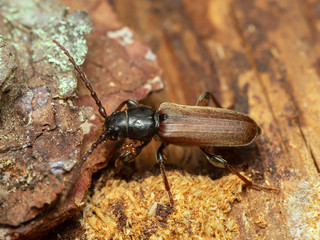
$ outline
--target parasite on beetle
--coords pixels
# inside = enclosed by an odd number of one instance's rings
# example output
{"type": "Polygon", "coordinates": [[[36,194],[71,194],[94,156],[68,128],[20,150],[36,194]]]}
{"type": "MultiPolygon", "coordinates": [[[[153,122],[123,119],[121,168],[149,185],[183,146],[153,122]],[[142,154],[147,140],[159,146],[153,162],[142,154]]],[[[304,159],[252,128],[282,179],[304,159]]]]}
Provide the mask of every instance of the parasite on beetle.
{"type": "Polygon", "coordinates": [[[105,119],[102,133],[97,141],[92,144],[77,166],[71,179],[67,194],[79,175],[82,166],[88,157],[99,144],[107,140],[118,141],[119,151],[115,164],[116,173],[124,164],[134,160],[145,146],[156,136],[162,143],[156,154],[156,159],[159,164],[166,191],[168,192],[170,203],[173,207],[174,203],[165,171],[165,165],[166,159],[164,155],[164,148],[170,144],[185,146],[198,146],[202,151],[209,162],[216,167],[223,168],[227,168],[236,175],[249,186],[256,189],[270,191],[277,191],[276,189],[263,187],[259,185],[254,184],[237,171],[225,160],[219,156],[215,155],[209,151],[209,147],[237,147],[249,145],[262,133],[261,129],[255,121],[245,114],[231,110],[223,109],[219,103],[210,92],[205,92],[198,100],[196,106],[179,105],[174,103],[166,102],[162,103],[157,111],[146,106],[142,106],[133,100],[127,100],[121,103],[113,113],[108,116],[102,104],[87,78],[68,51],[59,43],[53,39],[53,41],[64,53],[67,56],[82,80],[90,92],[98,107],[100,115],[105,119]],[[138,146],[124,143],[125,139],[130,139],[142,143],[138,146]],[[214,102],[217,107],[207,107],[210,99],[214,102]],[[121,109],[126,106],[125,110],[121,109]]]}

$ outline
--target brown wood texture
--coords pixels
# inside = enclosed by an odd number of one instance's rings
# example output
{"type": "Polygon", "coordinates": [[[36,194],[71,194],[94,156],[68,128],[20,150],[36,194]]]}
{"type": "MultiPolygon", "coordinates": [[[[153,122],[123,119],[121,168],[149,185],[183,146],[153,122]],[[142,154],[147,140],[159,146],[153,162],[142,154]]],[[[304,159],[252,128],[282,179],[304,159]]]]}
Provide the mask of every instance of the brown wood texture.
{"type": "MultiPolygon", "coordinates": [[[[310,213],[305,206],[316,204],[311,202],[309,197],[319,186],[320,146],[320,131],[317,125],[320,119],[319,44],[320,31],[319,10],[320,1],[302,0],[267,1],[206,0],[200,1],[184,0],[174,1],[114,0],[112,2],[121,21],[133,29],[143,42],[152,47],[159,58],[160,64],[164,69],[166,86],[165,93],[158,98],[158,102],[166,100],[183,104],[194,104],[201,93],[207,90],[212,91],[225,106],[235,105],[235,109],[247,113],[260,124],[264,132],[257,144],[260,158],[244,162],[248,164],[250,173],[260,173],[265,182],[281,190],[278,195],[250,190],[244,193],[241,201],[233,206],[230,217],[236,219],[239,229],[233,236],[237,239],[278,239],[292,237],[304,239],[315,239],[320,236],[319,229],[312,234],[310,228],[317,219],[305,217],[310,213]]],[[[176,148],[169,148],[170,154],[175,155],[176,148]]]]}
{"type": "MultiPolygon", "coordinates": [[[[319,74],[320,0],[310,0],[257,1],[249,0],[203,0],[199,1],[185,0],[109,0],[123,25],[131,27],[140,41],[152,48],[164,70],[165,89],[149,97],[144,103],[158,107],[163,101],[194,105],[203,91],[212,91],[224,107],[234,106],[235,110],[246,113],[260,125],[264,132],[255,145],[249,149],[225,149],[220,152],[237,170],[243,171],[252,178],[254,182],[279,189],[279,194],[249,189],[241,193],[233,187],[228,187],[228,177],[233,174],[225,171],[225,177],[215,180],[201,174],[211,173],[212,169],[198,149],[169,146],[166,150],[168,162],[188,171],[201,173],[192,176],[175,171],[167,171],[177,208],[172,212],[162,215],[169,218],[169,225],[164,219],[161,226],[155,225],[153,217],[149,214],[127,229],[139,224],[143,230],[140,238],[148,238],[153,232],[161,232],[163,239],[172,238],[183,239],[184,234],[171,236],[170,228],[179,232],[182,221],[188,223],[190,217],[180,218],[192,208],[199,208],[199,212],[212,210],[211,202],[227,213],[232,209],[225,220],[222,215],[220,222],[226,223],[220,232],[232,230],[230,235],[218,235],[219,231],[205,235],[206,228],[198,235],[191,229],[203,228],[205,219],[196,220],[197,226],[189,226],[190,232],[194,239],[220,238],[225,239],[320,239],[319,220],[319,201],[320,131],[317,126],[320,116],[318,104],[320,87],[319,74]],[[188,204],[183,201],[194,192],[188,189],[189,185],[208,192],[206,201],[200,202],[201,197],[188,204]],[[219,189],[223,192],[238,192],[229,199],[220,196],[219,189]],[[218,202],[210,201],[211,196],[218,202]]],[[[122,199],[148,188],[153,190],[144,190],[145,198],[141,198],[149,204],[155,204],[167,200],[166,192],[160,194],[154,185],[162,187],[161,178],[142,177],[142,183],[111,180],[106,183],[111,186],[102,196],[96,195],[87,206],[92,205],[94,210],[86,207],[84,213],[94,227],[93,232],[98,232],[100,226],[92,221],[99,217],[109,216],[107,225],[112,225],[109,219],[115,212],[123,214],[122,218],[117,216],[120,233],[133,218],[130,214],[142,215],[140,197],[135,197],[116,204],[117,208],[98,201],[105,199],[122,199]],[[134,210],[128,210],[122,204],[134,202],[134,210]],[[153,192],[158,199],[152,203],[153,192]],[[99,210],[96,206],[104,206],[99,210]]],[[[136,163],[137,167],[141,169],[151,167],[155,162],[155,152],[160,143],[152,142],[140,155],[136,163]]],[[[72,8],[82,9],[90,12],[95,6],[79,1],[66,1],[65,3],[72,8]]],[[[105,16],[102,10],[94,16],[103,23],[111,16],[105,16]]],[[[100,58],[99,53],[91,51],[91,60],[100,58]]],[[[207,222],[214,222],[209,215],[207,222]]],[[[103,232],[101,239],[106,238],[103,232]]],[[[97,6],[102,2],[97,0],[97,6]]]]}

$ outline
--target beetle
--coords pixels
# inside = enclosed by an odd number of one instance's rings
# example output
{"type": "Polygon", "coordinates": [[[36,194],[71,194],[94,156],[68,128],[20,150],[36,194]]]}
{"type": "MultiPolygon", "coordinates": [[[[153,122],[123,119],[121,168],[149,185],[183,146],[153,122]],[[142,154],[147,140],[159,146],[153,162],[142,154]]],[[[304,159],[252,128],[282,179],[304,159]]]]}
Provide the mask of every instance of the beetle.
{"type": "Polygon", "coordinates": [[[225,160],[221,157],[214,154],[209,151],[209,147],[240,147],[249,145],[253,142],[261,135],[262,131],[259,125],[251,118],[247,115],[243,113],[223,108],[215,98],[211,92],[205,92],[198,100],[196,106],[179,105],[174,103],[166,102],[162,103],[158,110],[154,110],[149,107],[139,105],[135,100],[127,100],[121,103],[112,114],[108,116],[102,104],[87,78],[68,51],[59,43],[53,39],[53,41],[64,53],[72,64],[89,91],[97,106],[100,114],[105,120],[102,133],[97,141],[92,144],[77,166],[71,179],[70,189],[76,180],[82,166],[89,156],[98,145],[107,140],[117,141],[121,147],[115,163],[115,172],[119,171],[124,163],[132,161],[151,140],[156,137],[161,141],[161,145],[157,151],[156,156],[164,182],[165,188],[168,193],[171,206],[175,205],[165,171],[165,166],[166,158],[164,154],[164,148],[170,144],[185,146],[198,146],[202,151],[209,162],[216,167],[223,168],[227,168],[236,175],[249,186],[260,190],[273,191],[277,190],[254,184],[237,171],[225,160]],[[125,139],[129,139],[141,142],[140,146],[135,146],[132,144],[124,144],[125,139]],[[211,99],[217,107],[207,107],[211,99]],[[126,106],[125,110],[121,109],[126,106]]]}

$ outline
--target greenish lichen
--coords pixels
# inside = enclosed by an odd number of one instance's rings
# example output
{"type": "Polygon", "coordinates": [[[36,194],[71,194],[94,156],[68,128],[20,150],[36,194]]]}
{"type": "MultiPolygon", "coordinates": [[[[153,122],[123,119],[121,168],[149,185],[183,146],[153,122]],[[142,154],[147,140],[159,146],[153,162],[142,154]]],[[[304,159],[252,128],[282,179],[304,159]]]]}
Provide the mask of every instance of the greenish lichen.
{"type": "Polygon", "coordinates": [[[1,98],[1,92],[5,91],[12,84],[11,80],[14,76],[17,66],[14,54],[11,51],[4,40],[3,39],[2,35],[0,35],[0,100],[1,98]]]}
{"type": "Polygon", "coordinates": [[[35,0],[26,0],[22,1],[18,0],[3,0],[1,2],[1,12],[8,22],[16,22],[23,23],[23,26],[31,29],[35,27],[42,27],[47,26],[52,24],[49,23],[56,21],[57,18],[62,18],[66,12],[66,8],[61,2],[53,0],[41,0],[43,1],[35,0]]]}
{"type": "Polygon", "coordinates": [[[74,75],[71,75],[70,72],[73,72],[73,66],[68,60],[64,53],[52,42],[53,39],[63,45],[70,53],[73,57],[75,61],[78,65],[82,64],[87,53],[87,49],[86,42],[84,38],[84,34],[88,34],[91,30],[91,23],[89,17],[83,12],[79,11],[75,11],[68,15],[64,21],[61,21],[59,27],[50,34],[50,38],[46,38],[38,43],[39,45],[43,44],[47,48],[52,49],[52,51],[48,52],[47,57],[49,63],[53,63],[60,68],[55,68],[55,75],[59,83],[58,89],[60,97],[67,97],[74,92],[77,86],[77,81],[74,75]]]}
{"type": "Polygon", "coordinates": [[[73,73],[71,72],[66,72],[68,73],[62,72],[57,75],[57,80],[59,84],[58,84],[59,86],[58,87],[59,95],[63,97],[64,96],[71,96],[76,88],[77,86],[77,80],[73,73]]]}
{"type": "Polygon", "coordinates": [[[17,50],[19,62],[19,66],[27,69],[30,65],[34,63],[38,64],[39,68],[37,68],[39,74],[45,75],[50,74],[56,82],[54,88],[58,91],[58,95],[62,98],[67,98],[73,95],[77,86],[77,82],[75,78],[75,74],[69,74],[73,71],[73,67],[63,53],[52,41],[55,40],[62,44],[70,52],[79,66],[83,63],[88,49],[83,35],[90,33],[92,26],[87,13],[80,11],[75,11],[67,14],[67,8],[59,2],[55,0],[44,0],[40,1],[34,0],[27,0],[23,1],[15,0],[2,0],[0,3],[2,14],[7,22],[19,27],[10,28],[10,34],[6,34],[6,40],[17,50]],[[48,72],[48,65],[53,64],[52,70],[48,72]]]}
{"type": "Polygon", "coordinates": [[[61,61],[61,59],[67,59],[62,52],[52,41],[53,39],[57,41],[65,47],[70,53],[74,58],[77,64],[82,64],[85,56],[87,52],[86,42],[83,35],[90,33],[91,29],[91,23],[89,18],[86,13],[80,11],[76,11],[71,13],[67,16],[65,20],[60,21],[59,26],[50,33],[50,39],[49,39],[43,43],[48,47],[53,46],[54,50],[53,55],[49,55],[48,58],[49,62],[53,62],[57,63],[57,56],[59,56],[58,59],[60,59],[59,65],[63,71],[72,69],[72,65],[67,61],[61,61]]]}

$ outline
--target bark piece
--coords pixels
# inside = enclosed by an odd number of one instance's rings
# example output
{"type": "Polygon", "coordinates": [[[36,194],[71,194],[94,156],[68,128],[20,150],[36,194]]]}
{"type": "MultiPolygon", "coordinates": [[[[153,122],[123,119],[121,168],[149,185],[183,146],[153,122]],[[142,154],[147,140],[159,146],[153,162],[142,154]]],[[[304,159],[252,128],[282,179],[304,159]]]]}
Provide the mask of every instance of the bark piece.
{"type": "MultiPolygon", "coordinates": [[[[101,145],[94,155],[93,161],[88,160],[80,177],[65,202],[59,202],[59,197],[67,185],[78,161],[96,136],[100,134],[103,121],[90,107],[96,108],[86,89],[80,89],[81,96],[77,99],[77,78],[72,66],[61,51],[51,40],[55,39],[68,49],[79,66],[83,63],[87,50],[84,38],[91,30],[92,26],[87,13],[80,11],[67,12],[67,8],[57,1],[49,0],[39,2],[31,1],[4,1],[0,8],[1,42],[1,68],[7,70],[1,72],[0,85],[1,102],[0,107],[0,194],[0,238],[17,239],[37,239],[55,226],[73,215],[83,206],[82,202],[91,183],[91,175],[108,163],[106,157],[112,153],[114,144],[101,145]]],[[[113,21],[110,29],[103,26],[93,26],[100,29],[89,45],[97,56],[101,53],[94,47],[102,47],[93,40],[104,44],[106,55],[113,56],[100,62],[99,68],[109,68],[110,61],[122,62],[118,68],[112,68],[107,72],[100,72],[99,79],[92,78],[94,87],[105,86],[97,91],[105,107],[111,112],[120,102],[129,97],[138,100],[145,97],[150,91],[161,87],[161,71],[154,59],[147,59],[146,55],[150,50],[137,42],[132,35],[132,44],[124,46],[116,39],[107,37],[107,33],[111,28],[114,32],[123,27],[117,22],[113,21]],[[117,76],[113,79],[118,80],[121,72],[126,73],[124,81],[115,81],[110,92],[104,90],[110,88],[110,76],[117,76]],[[129,74],[135,75],[133,87],[129,74]]],[[[87,74],[91,81],[92,68],[86,66],[87,74]]]]}

